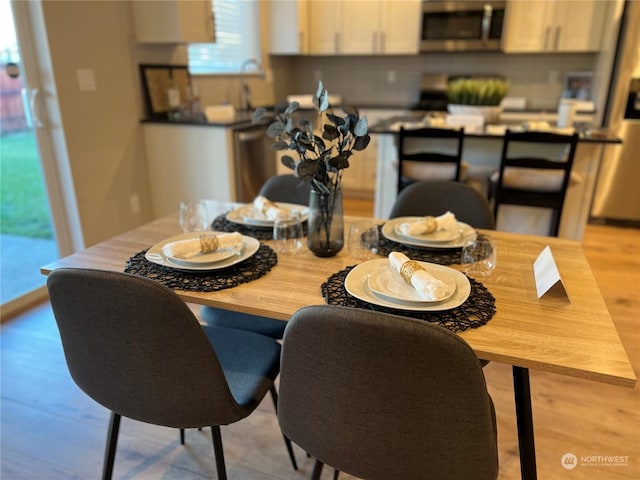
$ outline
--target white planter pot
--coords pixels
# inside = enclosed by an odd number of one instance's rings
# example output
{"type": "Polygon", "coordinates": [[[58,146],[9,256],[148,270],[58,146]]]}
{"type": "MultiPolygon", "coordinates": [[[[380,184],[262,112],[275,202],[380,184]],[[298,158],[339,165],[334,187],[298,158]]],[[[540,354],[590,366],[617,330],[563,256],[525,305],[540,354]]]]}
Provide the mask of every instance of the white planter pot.
{"type": "Polygon", "coordinates": [[[448,112],[454,115],[479,115],[483,116],[485,120],[485,124],[495,123],[499,122],[500,115],[503,110],[501,106],[476,106],[470,105],[448,104],[448,112]]]}

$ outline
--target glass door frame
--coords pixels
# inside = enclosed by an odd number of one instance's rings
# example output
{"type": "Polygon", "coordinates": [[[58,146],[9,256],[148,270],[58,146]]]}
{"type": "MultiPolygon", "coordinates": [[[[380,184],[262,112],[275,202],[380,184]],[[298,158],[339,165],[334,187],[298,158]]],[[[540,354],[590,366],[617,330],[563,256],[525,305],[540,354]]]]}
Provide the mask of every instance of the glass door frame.
{"type": "MultiPolygon", "coordinates": [[[[30,98],[31,112],[43,173],[43,179],[49,203],[52,224],[60,258],[85,248],[69,164],[63,125],[59,108],[56,88],[46,32],[46,28],[41,1],[21,1],[11,0],[15,31],[20,53],[23,82],[30,98]]],[[[47,295],[46,287],[43,286],[1,305],[0,320],[4,321],[46,299],[47,295]]]]}

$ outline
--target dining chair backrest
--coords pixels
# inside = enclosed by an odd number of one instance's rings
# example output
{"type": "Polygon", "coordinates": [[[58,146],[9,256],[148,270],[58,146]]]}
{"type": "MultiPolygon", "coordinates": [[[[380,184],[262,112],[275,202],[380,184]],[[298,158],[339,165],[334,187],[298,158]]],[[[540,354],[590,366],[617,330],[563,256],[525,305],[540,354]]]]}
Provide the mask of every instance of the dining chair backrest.
{"type": "Polygon", "coordinates": [[[238,406],[230,390],[215,352],[192,312],[176,293],[152,280],[124,273],[82,269],[60,269],[52,272],[46,280],[51,304],[60,333],[64,352],[71,377],[84,392],[103,406],[123,416],[152,424],[181,428],[228,424],[246,416],[238,406]]]}
{"type": "Polygon", "coordinates": [[[305,205],[309,205],[309,200],[311,188],[310,183],[299,178],[292,174],[284,174],[271,177],[264,183],[259,192],[259,195],[263,196],[275,202],[281,202],[305,205]]]}
{"type": "MultiPolygon", "coordinates": [[[[181,440],[184,444],[184,429],[211,426],[218,478],[227,479],[220,426],[236,422],[251,414],[269,391],[277,403],[274,381],[279,372],[280,346],[275,340],[258,334],[231,329],[201,326],[191,311],[175,292],[153,280],[125,273],[85,269],[64,268],[52,271],[47,280],[50,302],[57,323],[68,368],[73,380],[88,396],[111,411],[103,469],[102,480],[109,480],[113,472],[121,416],[148,423],[180,429],[181,440]]],[[[294,470],[297,466],[290,441],[284,438],[294,470]]]]}
{"type": "Polygon", "coordinates": [[[398,165],[398,174],[397,189],[398,195],[407,185],[420,180],[449,180],[460,181],[462,177],[462,152],[464,136],[464,128],[456,129],[432,128],[409,129],[401,128],[399,133],[397,153],[398,165]]]}
{"type": "Polygon", "coordinates": [[[458,220],[476,228],[495,229],[495,222],[493,212],[487,200],[478,190],[462,182],[449,181],[415,182],[403,190],[396,200],[390,213],[390,218],[409,216],[438,216],[448,211],[453,212],[458,220]]]}
{"type": "Polygon", "coordinates": [[[496,423],[493,404],[488,392],[480,361],[466,342],[446,329],[418,320],[368,310],[322,305],[302,308],[293,315],[286,328],[282,346],[278,418],[283,433],[318,460],[343,472],[368,480],[443,478],[452,479],[497,479],[498,469],[496,423]]]}
{"type": "Polygon", "coordinates": [[[571,175],[579,134],[567,135],[541,131],[515,132],[507,130],[504,139],[500,166],[495,183],[491,188],[494,205],[494,215],[497,221],[500,205],[516,205],[551,209],[553,213],[549,229],[549,235],[558,236],[562,213],[571,175]],[[548,152],[561,151],[560,158],[552,158],[548,152]]]}

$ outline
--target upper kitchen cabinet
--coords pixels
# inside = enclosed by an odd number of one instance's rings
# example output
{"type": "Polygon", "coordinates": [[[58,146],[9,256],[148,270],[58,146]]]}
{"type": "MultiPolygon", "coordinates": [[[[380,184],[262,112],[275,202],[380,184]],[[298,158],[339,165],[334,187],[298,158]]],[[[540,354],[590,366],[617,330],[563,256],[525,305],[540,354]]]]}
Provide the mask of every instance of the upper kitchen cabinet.
{"type": "Polygon", "coordinates": [[[215,39],[212,0],[194,0],[190,1],[172,0],[147,0],[132,2],[135,29],[137,41],[141,43],[214,43],[215,39]]]}
{"type": "Polygon", "coordinates": [[[605,17],[607,2],[595,0],[583,0],[578,2],[570,0],[542,1],[521,0],[508,2],[505,30],[503,41],[503,50],[508,53],[545,52],[588,52],[597,51],[600,47],[605,17]]]}
{"type": "Polygon", "coordinates": [[[309,3],[309,26],[310,38],[309,53],[314,54],[418,54],[421,0],[392,1],[388,0],[364,0],[355,2],[313,1],[309,3]]]}
{"type": "Polygon", "coordinates": [[[309,4],[308,0],[299,0],[295,1],[287,0],[272,0],[268,3],[269,11],[270,39],[270,53],[276,55],[286,55],[305,54],[309,53],[309,30],[308,26],[309,18],[309,4]]]}

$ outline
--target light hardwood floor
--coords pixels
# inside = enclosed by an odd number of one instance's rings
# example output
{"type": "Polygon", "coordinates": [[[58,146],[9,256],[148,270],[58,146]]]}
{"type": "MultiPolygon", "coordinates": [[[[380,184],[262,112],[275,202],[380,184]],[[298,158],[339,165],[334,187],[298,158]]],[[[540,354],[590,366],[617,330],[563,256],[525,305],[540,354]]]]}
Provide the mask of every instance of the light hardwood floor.
{"type": "MultiPolygon", "coordinates": [[[[44,303],[1,326],[1,410],[0,477],[7,480],[60,479],[88,479],[100,476],[108,413],[79,390],[69,377],[49,303],[44,303]]],[[[640,387],[628,389],[533,370],[531,379],[539,479],[606,479],[640,479],[640,387]],[[561,466],[560,459],[567,452],[592,461],[569,471],[561,466]],[[598,465],[596,456],[625,456],[628,461],[620,466],[598,465]]],[[[640,330],[638,326],[640,307],[640,230],[589,225],[583,243],[595,276],[636,372],[640,371],[640,330]]],[[[178,431],[123,419],[113,478],[138,479],[191,479],[216,478],[210,433],[206,431],[188,430],[186,446],[179,445],[178,431]]],[[[229,477],[242,480],[305,479],[310,477],[312,462],[300,449],[296,450],[300,471],[292,472],[279,431],[271,402],[268,397],[255,413],[243,421],[222,429],[229,477]]],[[[520,479],[510,367],[492,363],[485,370],[488,385],[496,406],[499,430],[500,479],[520,479]]],[[[345,210],[348,214],[372,215],[370,201],[346,201],[345,210]]],[[[325,478],[330,478],[330,469],[325,469],[325,478]]]]}

